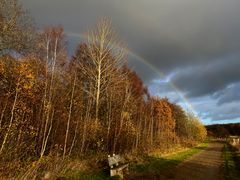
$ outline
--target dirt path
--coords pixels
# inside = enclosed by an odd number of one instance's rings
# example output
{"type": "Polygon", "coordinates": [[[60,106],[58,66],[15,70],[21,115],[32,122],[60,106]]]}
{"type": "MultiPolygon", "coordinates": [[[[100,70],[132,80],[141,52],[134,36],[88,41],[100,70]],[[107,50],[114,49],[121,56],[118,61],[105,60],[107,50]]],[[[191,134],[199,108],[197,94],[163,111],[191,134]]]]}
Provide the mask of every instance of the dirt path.
{"type": "Polygon", "coordinates": [[[211,142],[210,144],[209,142],[209,147],[201,152],[193,156],[176,167],[166,172],[164,172],[159,175],[149,175],[145,174],[135,178],[139,180],[141,179],[144,180],[146,179],[161,180],[171,179],[174,180],[217,180],[222,179],[220,175],[220,167],[222,163],[221,153],[223,145],[222,143],[215,142],[211,142]]]}
{"type": "Polygon", "coordinates": [[[216,180],[221,179],[220,174],[220,167],[222,163],[221,155],[222,151],[223,144],[214,142],[210,143],[208,148],[200,153],[193,156],[189,159],[182,163],[178,166],[176,167],[175,171],[170,173],[171,177],[168,179],[188,180],[186,179],[197,180],[208,180],[206,179],[216,180]]]}

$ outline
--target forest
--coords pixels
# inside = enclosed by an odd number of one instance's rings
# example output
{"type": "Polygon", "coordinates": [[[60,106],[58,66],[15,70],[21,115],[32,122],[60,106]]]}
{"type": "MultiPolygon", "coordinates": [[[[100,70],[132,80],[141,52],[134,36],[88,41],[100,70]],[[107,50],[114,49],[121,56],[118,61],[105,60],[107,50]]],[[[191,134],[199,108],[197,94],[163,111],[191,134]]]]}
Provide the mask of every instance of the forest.
{"type": "Polygon", "coordinates": [[[135,154],[151,152],[158,150],[163,152],[178,146],[187,147],[194,146],[205,139],[207,132],[200,119],[191,112],[185,111],[180,105],[172,103],[168,99],[151,95],[141,79],[135,72],[128,67],[126,45],[121,40],[108,18],[103,18],[90,30],[86,32],[86,38],[76,48],[73,56],[68,56],[67,38],[62,26],[49,26],[42,29],[37,29],[33,19],[17,0],[0,0],[0,177],[17,177],[20,173],[22,177],[30,177],[42,168],[53,168],[51,165],[43,167],[44,162],[58,158],[63,162],[72,159],[86,159],[114,153],[121,154],[135,154]]]}
{"type": "Polygon", "coordinates": [[[240,123],[231,123],[227,124],[219,124],[207,125],[206,127],[207,131],[207,135],[210,137],[220,137],[225,138],[231,136],[240,136],[240,123]]]}

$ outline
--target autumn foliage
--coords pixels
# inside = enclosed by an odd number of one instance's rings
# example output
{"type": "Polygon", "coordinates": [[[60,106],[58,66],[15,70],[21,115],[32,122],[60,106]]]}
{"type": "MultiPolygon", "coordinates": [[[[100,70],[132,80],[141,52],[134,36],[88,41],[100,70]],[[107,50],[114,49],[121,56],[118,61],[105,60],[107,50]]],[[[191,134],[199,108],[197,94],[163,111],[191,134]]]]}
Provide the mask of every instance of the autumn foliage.
{"type": "MultiPolygon", "coordinates": [[[[151,96],[138,75],[127,67],[125,49],[107,19],[102,19],[94,30],[89,32],[87,41],[78,45],[72,58],[68,58],[63,27],[49,27],[39,33],[33,32],[31,37],[35,37],[33,47],[29,49],[23,29],[30,20],[15,24],[16,28],[6,30],[8,34],[0,37],[0,107],[0,173],[7,175],[5,169],[9,169],[15,173],[10,176],[15,176],[27,164],[50,155],[61,157],[80,157],[84,155],[95,155],[101,153],[107,154],[112,153],[126,153],[148,151],[156,149],[166,150],[177,144],[188,144],[187,142],[195,143],[204,140],[206,133],[205,128],[197,117],[184,111],[180,106],[172,103],[166,98],[155,97],[151,96]],[[16,42],[12,42],[17,33],[23,37],[16,42]]],[[[17,10],[17,14],[25,19],[27,18],[20,6],[9,4],[17,10]]],[[[1,9],[0,14],[1,29],[7,27],[1,25],[9,18],[3,16],[7,13],[1,9]]],[[[6,6],[6,1],[0,0],[1,5],[6,6]]]]}

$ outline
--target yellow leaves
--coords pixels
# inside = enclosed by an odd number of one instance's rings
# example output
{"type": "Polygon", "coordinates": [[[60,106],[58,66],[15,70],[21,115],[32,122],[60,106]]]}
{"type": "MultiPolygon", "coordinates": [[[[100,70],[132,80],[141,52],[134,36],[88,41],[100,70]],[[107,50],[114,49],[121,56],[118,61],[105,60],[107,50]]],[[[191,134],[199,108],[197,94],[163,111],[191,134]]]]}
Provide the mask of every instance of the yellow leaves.
{"type": "Polygon", "coordinates": [[[0,57],[0,76],[5,76],[5,74],[7,70],[6,62],[8,61],[8,57],[0,57]]]}
{"type": "Polygon", "coordinates": [[[135,126],[131,119],[126,119],[125,122],[125,127],[124,128],[128,131],[134,133],[136,133],[137,129],[137,127],[135,127],[135,126]]]}
{"type": "Polygon", "coordinates": [[[30,125],[29,128],[28,132],[30,136],[34,137],[37,136],[37,129],[34,127],[30,125]]]}
{"type": "Polygon", "coordinates": [[[32,164],[32,167],[36,167],[37,166],[39,162],[38,161],[34,161],[32,164]]]}
{"type": "Polygon", "coordinates": [[[192,136],[195,140],[200,141],[204,140],[206,138],[207,132],[205,126],[201,123],[200,119],[192,114],[188,114],[189,131],[191,138],[192,136]]]}
{"type": "Polygon", "coordinates": [[[19,68],[19,78],[18,82],[19,84],[18,83],[19,88],[23,89],[24,90],[29,90],[33,88],[35,80],[35,76],[30,64],[29,61],[24,61],[20,63],[19,68]]]}
{"type": "Polygon", "coordinates": [[[51,102],[47,102],[47,103],[44,108],[46,110],[44,111],[49,111],[50,110],[52,106],[51,102]]]}
{"type": "Polygon", "coordinates": [[[125,111],[126,112],[122,112],[122,117],[125,119],[130,119],[130,113],[125,111]]]}
{"type": "Polygon", "coordinates": [[[26,75],[26,78],[31,79],[35,78],[34,77],[32,73],[30,73],[26,75]]]}

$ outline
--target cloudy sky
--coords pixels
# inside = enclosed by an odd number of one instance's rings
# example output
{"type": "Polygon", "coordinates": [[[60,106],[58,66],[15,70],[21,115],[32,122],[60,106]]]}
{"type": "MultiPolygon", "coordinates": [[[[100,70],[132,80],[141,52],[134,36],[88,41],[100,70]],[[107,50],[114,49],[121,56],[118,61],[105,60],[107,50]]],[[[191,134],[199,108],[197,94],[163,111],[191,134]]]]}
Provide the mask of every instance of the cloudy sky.
{"type": "Polygon", "coordinates": [[[180,104],[187,108],[192,108],[202,119],[205,124],[236,122],[240,122],[240,0],[20,0],[24,7],[28,9],[35,20],[37,25],[40,29],[48,25],[63,25],[68,35],[70,54],[74,51],[76,44],[82,41],[81,34],[85,32],[90,28],[102,17],[109,17],[120,36],[128,44],[128,48],[133,52],[129,56],[129,64],[140,76],[148,87],[153,95],[158,95],[162,97],[167,97],[172,101],[180,104]]]}

